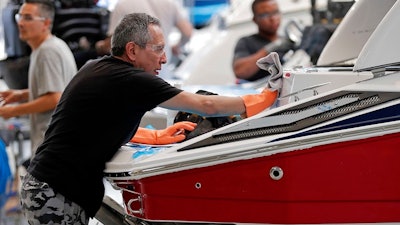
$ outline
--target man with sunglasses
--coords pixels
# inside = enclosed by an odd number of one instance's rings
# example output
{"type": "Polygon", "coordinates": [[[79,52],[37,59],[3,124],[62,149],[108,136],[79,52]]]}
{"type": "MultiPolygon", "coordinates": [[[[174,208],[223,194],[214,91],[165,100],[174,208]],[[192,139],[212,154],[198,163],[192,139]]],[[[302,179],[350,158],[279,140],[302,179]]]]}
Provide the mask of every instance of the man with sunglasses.
{"type": "Polygon", "coordinates": [[[145,113],[158,106],[169,109],[182,110],[205,116],[241,115],[245,117],[255,115],[273,104],[276,99],[278,90],[266,88],[259,94],[246,95],[239,97],[230,97],[218,95],[201,95],[181,90],[171,85],[158,76],[158,72],[167,61],[164,50],[165,42],[159,19],[144,13],[133,13],[125,16],[117,26],[111,40],[111,55],[90,61],[82,67],[67,86],[53,115],[43,143],[39,146],[23,180],[22,192],[22,208],[30,224],[88,224],[89,217],[93,217],[101,206],[104,194],[103,173],[106,162],[110,161],[120,147],[130,141],[155,144],[165,144],[172,140],[179,141],[185,138],[183,131],[192,130],[195,125],[189,122],[172,126],[162,130],[151,130],[139,127],[140,122],[145,113]]]}
{"type": "Polygon", "coordinates": [[[237,83],[241,83],[251,81],[256,81],[269,75],[264,70],[260,70],[256,64],[256,61],[272,52],[276,52],[280,55],[281,62],[285,62],[282,57],[285,53],[294,47],[293,43],[285,38],[279,36],[278,31],[281,21],[281,15],[278,4],[276,0],[254,0],[251,7],[253,14],[253,22],[258,26],[258,33],[243,37],[239,39],[234,49],[233,63],[232,65],[234,73],[237,79],[237,83]]]}

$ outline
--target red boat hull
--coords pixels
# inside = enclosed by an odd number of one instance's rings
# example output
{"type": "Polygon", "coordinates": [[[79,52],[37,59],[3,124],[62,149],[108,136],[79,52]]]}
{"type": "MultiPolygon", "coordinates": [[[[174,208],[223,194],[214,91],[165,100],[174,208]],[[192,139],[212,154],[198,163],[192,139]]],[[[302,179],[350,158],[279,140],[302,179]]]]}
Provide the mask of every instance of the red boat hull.
{"type": "Polygon", "coordinates": [[[121,188],[133,190],[139,194],[123,191],[123,197],[127,208],[127,213],[135,217],[155,221],[188,221],[291,224],[312,223],[357,223],[400,222],[400,133],[353,141],[330,144],[257,158],[240,160],[228,163],[170,173],[134,180],[127,180],[126,184],[120,181],[116,182],[121,188]],[[281,179],[271,179],[270,170],[274,167],[280,167],[284,173],[281,179]],[[139,197],[141,201],[129,201],[139,197]]]}

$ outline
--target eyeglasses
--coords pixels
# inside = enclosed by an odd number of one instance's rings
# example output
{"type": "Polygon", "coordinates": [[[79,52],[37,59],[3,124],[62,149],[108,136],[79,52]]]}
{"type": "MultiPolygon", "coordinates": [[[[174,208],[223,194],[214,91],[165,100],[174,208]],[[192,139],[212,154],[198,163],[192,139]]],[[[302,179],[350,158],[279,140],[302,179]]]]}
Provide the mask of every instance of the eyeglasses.
{"type": "Polygon", "coordinates": [[[146,47],[149,46],[151,50],[157,54],[157,55],[162,56],[164,53],[165,55],[164,47],[166,46],[162,45],[148,44],[146,44],[146,47]]]}
{"type": "Polygon", "coordinates": [[[257,18],[262,19],[267,19],[278,16],[280,15],[280,11],[278,11],[280,10],[268,13],[264,13],[257,15],[257,18]]]}
{"type": "Polygon", "coordinates": [[[46,18],[45,17],[33,16],[29,14],[16,14],[15,17],[16,22],[25,21],[31,22],[32,21],[44,21],[46,18]]]}

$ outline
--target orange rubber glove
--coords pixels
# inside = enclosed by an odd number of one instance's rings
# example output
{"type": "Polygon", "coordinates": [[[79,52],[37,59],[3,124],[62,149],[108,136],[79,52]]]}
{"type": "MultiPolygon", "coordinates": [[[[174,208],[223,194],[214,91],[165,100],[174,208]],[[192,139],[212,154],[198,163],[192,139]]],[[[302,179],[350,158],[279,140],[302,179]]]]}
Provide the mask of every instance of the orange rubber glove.
{"type": "Polygon", "coordinates": [[[133,138],[129,141],[131,142],[145,144],[150,144],[159,145],[170,144],[182,141],[185,139],[185,130],[193,131],[198,124],[185,121],[183,122],[179,122],[172,125],[163,130],[155,130],[147,129],[139,127],[133,138]]]}
{"type": "Polygon", "coordinates": [[[259,94],[254,94],[241,96],[244,102],[246,109],[246,114],[240,116],[245,117],[249,117],[257,114],[261,112],[272,105],[275,101],[279,92],[276,90],[273,91],[271,90],[266,88],[259,94]]]}

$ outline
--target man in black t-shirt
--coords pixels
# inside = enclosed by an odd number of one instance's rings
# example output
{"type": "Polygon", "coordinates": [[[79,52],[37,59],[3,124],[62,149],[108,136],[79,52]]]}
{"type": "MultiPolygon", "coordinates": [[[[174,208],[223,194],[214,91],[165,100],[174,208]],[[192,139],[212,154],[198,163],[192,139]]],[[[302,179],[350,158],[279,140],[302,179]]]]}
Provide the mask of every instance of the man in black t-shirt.
{"type": "Polygon", "coordinates": [[[94,216],[100,207],[104,195],[103,172],[106,162],[110,161],[119,148],[131,140],[138,140],[143,143],[164,144],[185,139],[185,134],[176,135],[184,130],[193,130],[195,124],[190,123],[176,124],[163,130],[150,130],[139,128],[140,120],[146,112],[158,106],[170,109],[185,111],[205,116],[216,115],[220,116],[233,115],[251,116],[260,112],[272,105],[276,99],[279,90],[264,89],[260,94],[246,95],[239,97],[230,97],[218,95],[201,95],[177,89],[157,76],[158,72],[167,61],[164,50],[165,42],[159,20],[144,13],[134,13],[125,16],[118,25],[112,37],[112,54],[89,62],[80,69],[65,89],[54,113],[42,144],[38,148],[28,170],[28,174],[24,177],[21,192],[22,209],[30,224],[42,224],[51,222],[57,224],[88,224],[89,218],[94,216]]]}
{"type": "Polygon", "coordinates": [[[238,83],[242,83],[248,81],[256,81],[269,75],[268,72],[259,69],[256,64],[256,61],[272,52],[277,52],[281,58],[281,62],[284,62],[282,56],[288,51],[294,47],[293,43],[287,39],[278,35],[278,31],[281,21],[281,14],[276,0],[255,0],[252,4],[253,22],[258,26],[258,33],[240,38],[235,46],[232,67],[238,83]]]}

